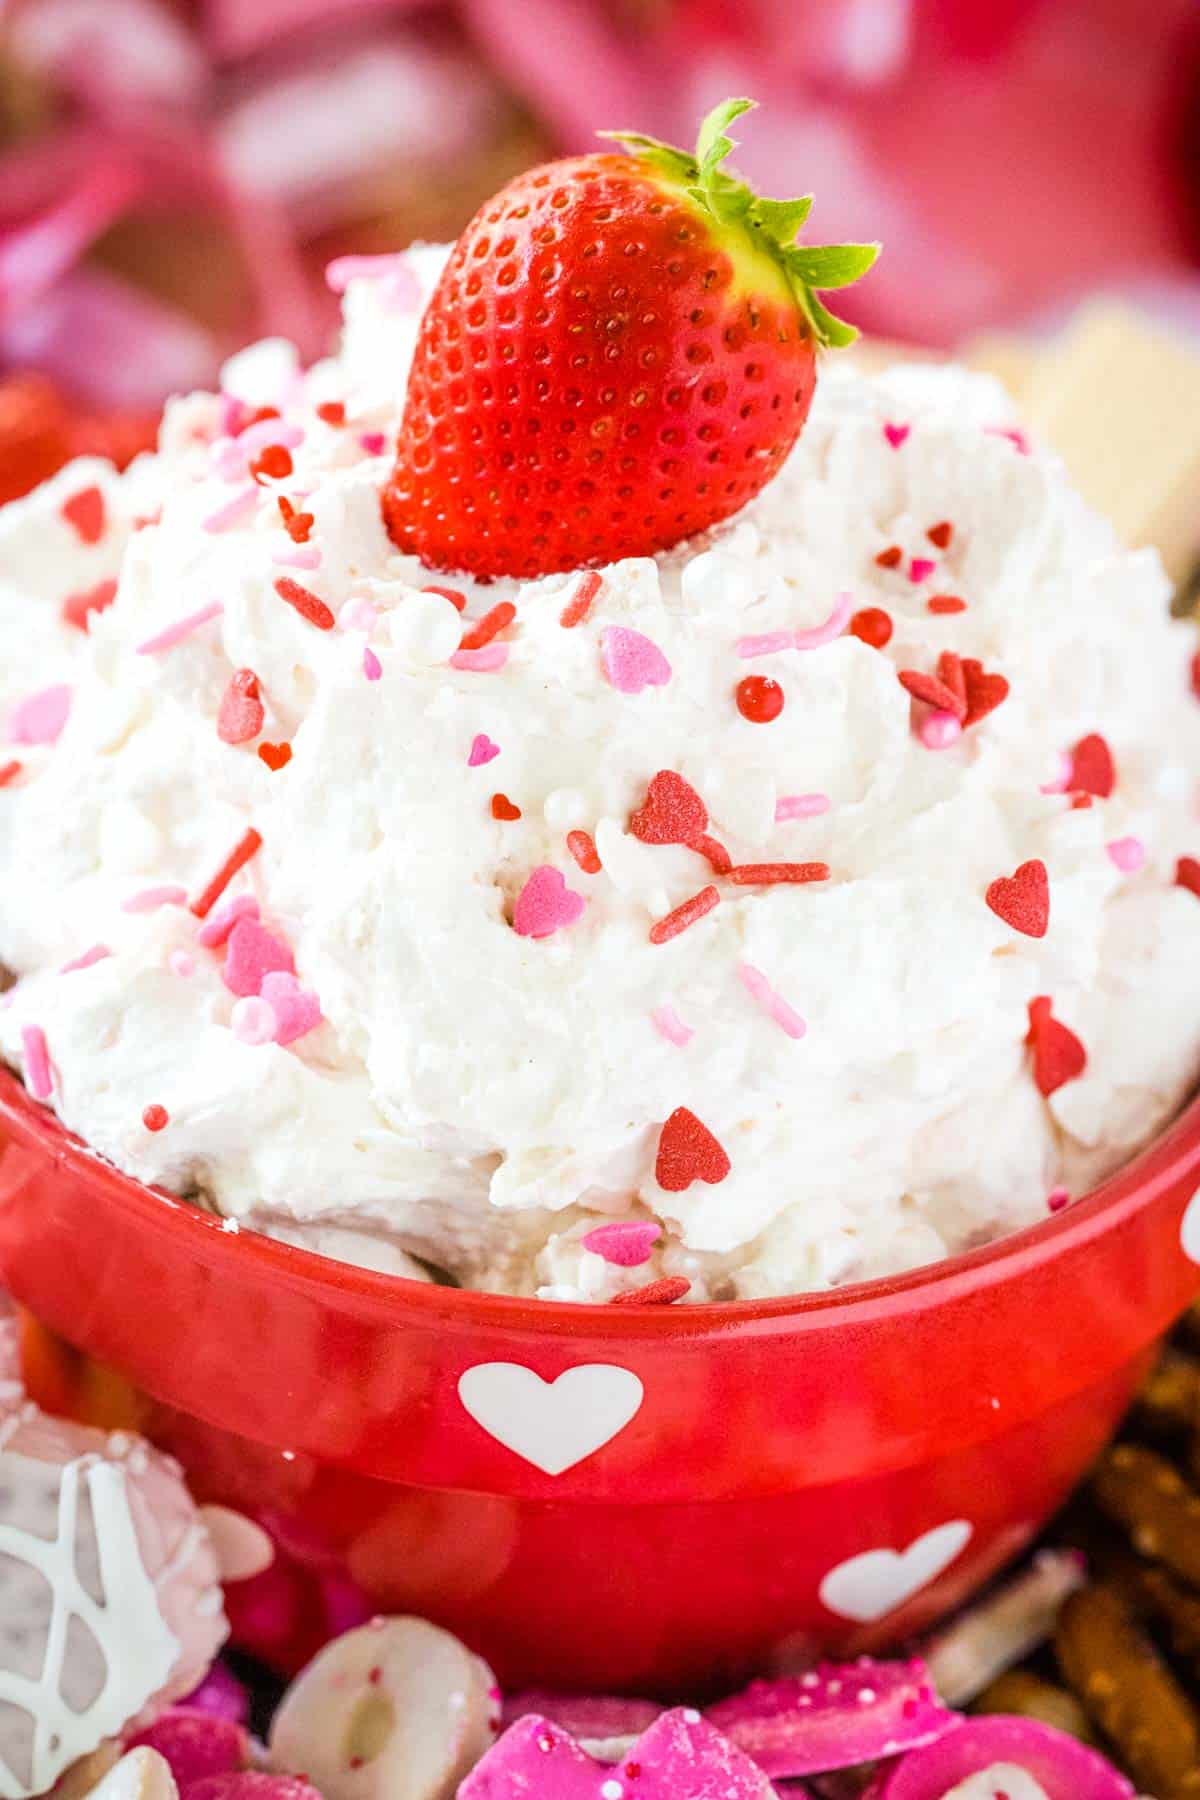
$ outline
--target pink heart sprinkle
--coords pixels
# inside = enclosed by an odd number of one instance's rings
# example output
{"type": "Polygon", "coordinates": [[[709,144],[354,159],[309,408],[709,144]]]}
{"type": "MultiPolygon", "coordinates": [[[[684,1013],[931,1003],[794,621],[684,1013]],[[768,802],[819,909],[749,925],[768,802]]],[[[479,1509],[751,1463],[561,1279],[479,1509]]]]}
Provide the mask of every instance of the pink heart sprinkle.
{"type": "Polygon", "coordinates": [[[316,993],[303,989],[294,975],[281,971],[266,974],[262,983],[261,996],[273,1010],[277,1023],[273,1041],[284,1047],[314,1029],[322,1022],[321,1008],[316,993]]]}
{"type": "Polygon", "coordinates": [[[1146,860],[1146,851],[1142,840],[1135,836],[1129,836],[1111,841],[1105,846],[1108,856],[1117,869],[1125,873],[1132,873],[1142,869],[1146,860]]]}
{"type": "Polygon", "coordinates": [[[257,920],[259,916],[258,902],[250,895],[241,895],[230,900],[215,909],[199,928],[197,935],[197,942],[207,948],[215,948],[225,944],[238,921],[244,918],[257,920]]]}
{"type": "Polygon", "coordinates": [[[265,977],[270,973],[280,971],[294,974],[294,960],[290,948],[278,938],[252,919],[242,917],[235,923],[229,935],[223,980],[230,991],[241,996],[253,996],[261,993],[265,977]]]}
{"type": "Polygon", "coordinates": [[[64,684],[57,684],[23,698],[10,714],[8,734],[10,742],[34,745],[55,743],[62,730],[70,713],[72,688],[64,684]]]}
{"type": "Polygon", "coordinates": [[[629,628],[608,627],[603,631],[601,656],[605,672],[612,686],[622,693],[636,694],[651,686],[664,686],[671,680],[672,672],[671,665],[659,647],[642,634],[629,628]]]}
{"type": "Polygon", "coordinates": [[[484,732],[476,735],[472,743],[468,759],[468,767],[477,767],[488,763],[500,754],[500,748],[484,732]]]}
{"type": "Polygon", "coordinates": [[[913,584],[919,584],[933,574],[936,568],[936,563],[933,559],[915,557],[910,561],[909,578],[913,584]]]}
{"type": "Polygon", "coordinates": [[[886,422],[883,427],[883,433],[889,445],[894,449],[901,447],[910,435],[911,426],[907,424],[901,425],[890,422],[886,422]]]}
{"type": "Polygon", "coordinates": [[[551,865],[539,865],[529,876],[515,904],[512,927],[518,935],[540,939],[577,922],[584,910],[586,902],[583,896],[567,887],[563,874],[551,865]]]}
{"type": "Polygon", "coordinates": [[[600,1226],[587,1233],[581,1240],[583,1247],[611,1264],[622,1267],[638,1267],[650,1260],[655,1245],[662,1235],[661,1227],[654,1221],[631,1221],[614,1222],[600,1226]]]}

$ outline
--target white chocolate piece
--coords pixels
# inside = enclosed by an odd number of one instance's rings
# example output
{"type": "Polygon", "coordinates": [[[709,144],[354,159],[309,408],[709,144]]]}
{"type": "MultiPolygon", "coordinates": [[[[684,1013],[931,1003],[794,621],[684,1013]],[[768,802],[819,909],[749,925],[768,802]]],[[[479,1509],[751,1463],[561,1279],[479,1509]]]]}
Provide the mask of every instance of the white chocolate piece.
{"type": "Polygon", "coordinates": [[[147,1745],[133,1749],[121,1758],[90,1791],[95,1800],[178,1800],[178,1791],[170,1766],[161,1754],[147,1745]]]}
{"type": "Polygon", "coordinates": [[[342,1635],[324,1648],[290,1687],[273,1720],[269,1750],[271,1766],[284,1772],[302,1769],[326,1800],[451,1800],[458,1785],[493,1742],[496,1719],[495,1679],[488,1666],[446,1631],[414,1617],[379,1619],[342,1635]]]}
{"type": "Polygon", "coordinates": [[[273,1564],[275,1552],[272,1540],[263,1528],[243,1514],[219,1505],[208,1505],[200,1508],[199,1518],[207,1532],[219,1565],[222,1583],[244,1580],[263,1572],[273,1564]]]}

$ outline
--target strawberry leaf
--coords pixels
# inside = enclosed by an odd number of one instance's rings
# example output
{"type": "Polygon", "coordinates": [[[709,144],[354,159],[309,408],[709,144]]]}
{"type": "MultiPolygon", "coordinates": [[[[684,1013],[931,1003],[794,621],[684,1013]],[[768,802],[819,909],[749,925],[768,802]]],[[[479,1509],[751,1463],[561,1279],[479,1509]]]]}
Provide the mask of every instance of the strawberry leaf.
{"type": "Polygon", "coordinates": [[[792,244],[798,231],[806,221],[812,206],[812,195],[783,201],[762,197],[756,198],[751,209],[750,223],[760,226],[777,245],[786,248],[792,244]]]}
{"type": "Polygon", "coordinates": [[[789,248],[783,256],[787,267],[805,283],[820,290],[842,288],[856,281],[872,267],[879,254],[879,244],[848,244],[832,246],[801,246],[789,248]]]}
{"type": "Polygon", "coordinates": [[[727,127],[738,117],[753,109],[756,104],[752,99],[726,99],[712,109],[700,126],[697,139],[696,156],[702,171],[706,172],[720,164],[734,147],[733,141],[724,136],[727,127]]]}

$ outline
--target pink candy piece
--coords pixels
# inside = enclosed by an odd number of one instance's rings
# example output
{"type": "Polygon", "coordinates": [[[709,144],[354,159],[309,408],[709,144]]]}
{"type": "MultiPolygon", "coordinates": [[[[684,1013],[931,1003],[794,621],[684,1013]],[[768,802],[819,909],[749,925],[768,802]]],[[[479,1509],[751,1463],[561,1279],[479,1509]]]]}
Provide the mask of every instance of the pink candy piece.
{"type": "Polygon", "coordinates": [[[831,803],[827,795],[819,793],[782,796],[776,801],[775,818],[776,823],[819,816],[829,811],[831,803]]]}
{"type": "Polygon", "coordinates": [[[218,947],[226,943],[237,921],[245,918],[257,920],[259,916],[258,902],[250,895],[242,895],[225,902],[216,908],[201,925],[197,933],[197,942],[208,949],[218,947]]]}
{"type": "Polygon", "coordinates": [[[663,1709],[651,1701],[618,1697],[561,1695],[542,1690],[527,1690],[504,1698],[501,1715],[503,1725],[507,1728],[531,1712],[549,1720],[576,1739],[594,1742],[617,1738],[636,1737],[652,1725],[663,1709]]]}
{"type": "Polygon", "coordinates": [[[774,1779],[780,1779],[850,1767],[934,1742],[960,1726],[959,1716],[942,1705],[929,1682],[927,1667],[919,1658],[906,1662],[879,1662],[865,1656],[852,1664],[826,1664],[800,1677],[755,1681],[743,1692],[708,1709],[706,1717],[774,1779]]]}
{"type": "Polygon", "coordinates": [[[97,943],[73,959],[62,965],[59,972],[63,974],[87,968],[111,956],[112,952],[109,947],[101,943],[97,943]]]}
{"type": "Polygon", "coordinates": [[[250,1708],[247,1689],[222,1662],[216,1662],[196,1689],[180,1702],[180,1709],[203,1712],[242,1725],[248,1721],[250,1708]]]}
{"type": "Polygon", "coordinates": [[[636,695],[648,687],[664,686],[670,681],[672,673],[671,665],[656,644],[639,632],[623,627],[606,627],[602,634],[601,660],[608,680],[619,692],[636,695]]]}
{"type": "Polygon", "coordinates": [[[863,1800],[939,1800],[971,1776],[1005,1763],[1027,1771],[1051,1800],[1129,1800],[1135,1789],[1102,1755],[1052,1726],[1028,1718],[992,1715],[968,1719],[928,1748],[917,1749],[880,1773],[869,1787],[863,1800]]]}
{"type": "Polygon", "coordinates": [[[274,1041],[278,1028],[278,1020],[274,1009],[267,1000],[259,996],[245,996],[235,1003],[231,1016],[231,1028],[238,1041],[250,1046],[258,1046],[274,1041]]]}
{"type": "Polygon", "coordinates": [[[473,740],[468,757],[468,767],[479,767],[489,762],[500,755],[500,747],[484,733],[478,733],[473,740]]]}
{"type": "MultiPolygon", "coordinates": [[[[581,1240],[583,1247],[611,1264],[622,1267],[637,1267],[649,1261],[655,1245],[662,1235],[662,1229],[655,1221],[615,1221],[602,1225],[588,1232],[581,1240]]],[[[572,1726],[578,1735],[594,1737],[604,1735],[598,1732],[583,1732],[576,1726],[572,1726]]],[[[615,1732],[607,1735],[620,1735],[615,1732]]]]}
{"type": "Polygon", "coordinates": [[[258,484],[252,482],[238,491],[226,502],[204,518],[201,522],[202,529],[213,534],[222,532],[232,527],[255,510],[262,490],[258,484]]]}
{"type": "Polygon", "coordinates": [[[338,623],[345,630],[368,632],[373,630],[378,621],[378,611],[371,602],[362,597],[348,599],[338,611],[338,623]]]}
{"type": "Polygon", "coordinates": [[[508,645],[493,643],[476,650],[459,650],[453,653],[449,659],[449,665],[455,669],[478,672],[494,672],[505,666],[508,658],[508,645]]]}
{"type": "Polygon", "coordinates": [[[191,635],[204,624],[222,615],[224,610],[223,602],[214,602],[182,618],[137,646],[136,654],[145,655],[161,653],[170,649],[191,635]]]}
{"type": "Polygon", "coordinates": [[[1050,1191],[1047,1197],[1047,1208],[1052,1214],[1064,1209],[1069,1205],[1071,1196],[1069,1190],[1063,1186],[1057,1186],[1050,1191]]]}
{"type": "Polygon", "coordinates": [[[370,647],[364,647],[362,659],[363,669],[366,680],[373,682],[378,681],[382,675],[382,665],[378,656],[370,647]]]}
{"type": "Polygon", "coordinates": [[[754,1000],[789,1037],[798,1040],[806,1035],[807,1027],[805,1022],[795,1010],[773,988],[763,973],[749,963],[741,962],[737,966],[737,972],[741,981],[754,1000]]]}
{"type": "Polygon", "coordinates": [[[673,1006],[666,1004],[652,1010],[651,1019],[656,1029],[660,1034],[678,1047],[685,1047],[695,1035],[694,1029],[685,1024],[673,1006]]]}
{"type": "Polygon", "coordinates": [[[27,696],[14,707],[8,722],[8,738],[10,742],[32,745],[52,744],[56,741],[66,723],[71,708],[72,688],[65,684],[56,684],[27,696]]]}
{"type": "Polygon", "coordinates": [[[823,623],[813,628],[793,633],[793,646],[800,651],[806,651],[821,647],[841,636],[849,622],[852,611],[852,596],[847,592],[841,592],[838,597],[832,611],[823,623]]]}
{"type": "Polygon", "coordinates": [[[897,449],[904,444],[910,434],[911,426],[907,424],[902,425],[890,422],[886,422],[883,427],[883,433],[887,442],[893,449],[897,449]]]}
{"type": "Polygon", "coordinates": [[[385,435],[381,430],[362,433],[359,440],[360,445],[368,455],[381,455],[386,448],[387,441],[385,435]]]}
{"type": "Polygon", "coordinates": [[[737,655],[744,660],[789,649],[793,647],[796,635],[788,631],[778,631],[770,633],[744,637],[738,640],[735,647],[737,655]]]}
{"type": "Polygon", "coordinates": [[[514,906],[513,928],[518,935],[541,939],[572,925],[582,916],[586,903],[584,896],[568,888],[562,874],[551,865],[539,865],[529,876],[514,906]]]}
{"type": "Polygon", "coordinates": [[[312,544],[292,547],[289,543],[272,552],[271,560],[274,565],[309,570],[320,568],[323,558],[320,547],[312,544]]]}
{"type": "Polygon", "coordinates": [[[188,897],[186,889],[173,883],[148,888],[135,893],[122,902],[121,911],[128,913],[139,913],[153,911],[165,906],[185,905],[188,897]]]}
{"type": "Polygon", "coordinates": [[[933,710],[923,718],[917,731],[923,745],[929,750],[941,750],[951,747],[963,735],[960,721],[949,711],[933,710]]]}
{"type": "Polygon", "coordinates": [[[564,1730],[539,1714],[526,1715],[510,1728],[459,1787],[458,1800],[633,1800],[739,1800],[775,1800],[769,1780],[749,1758],[691,1709],[675,1709],[662,1714],[631,1747],[623,1764],[616,1766],[595,1760],[564,1730]],[[637,1765],[636,1783],[622,1778],[622,1768],[637,1765]]]}
{"type": "Polygon", "coordinates": [[[183,1706],[169,1708],[150,1725],[126,1740],[126,1749],[144,1746],[157,1750],[168,1763],[181,1794],[195,1782],[243,1769],[248,1761],[248,1740],[240,1724],[231,1718],[219,1716],[209,1710],[183,1706]]]}
{"type": "Polygon", "coordinates": [[[282,1775],[254,1769],[214,1775],[189,1785],[185,1800],[323,1800],[317,1789],[302,1776],[282,1775]]]}
{"type": "Polygon", "coordinates": [[[34,1099],[47,1100],[53,1089],[53,1076],[45,1034],[39,1025],[22,1026],[21,1035],[27,1084],[34,1099]]]}
{"type": "Polygon", "coordinates": [[[315,1028],[323,1021],[318,997],[313,992],[303,989],[295,976],[285,971],[275,971],[264,976],[261,989],[261,998],[271,1007],[277,1022],[273,1040],[279,1045],[286,1046],[315,1028]]]}
{"type": "Polygon", "coordinates": [[[1144,866],[1146,859],[1146,851],[1142,840],[1135,836],[1128,836],[1112,840],[1105,845],[1108,856],[1117,869],[1125,873],[1137,872],[1144,866]]]}
{"type": "Polygon", "coordinates": [[[290,948],[255,920],[244,917],[237,920],[229,934],[223,981],[230,991],[241,996],[255,996],[261,993],[264,979],[269,973],[281,971],[294,975],[294,960],[290,948]]]}
{"type": "Polygon", "coordinates": [[[936,563],[932,559],[915,557],[910,561],[909,578],[913,584],[919,584],[933,574],[936,568],[936,563]]]}

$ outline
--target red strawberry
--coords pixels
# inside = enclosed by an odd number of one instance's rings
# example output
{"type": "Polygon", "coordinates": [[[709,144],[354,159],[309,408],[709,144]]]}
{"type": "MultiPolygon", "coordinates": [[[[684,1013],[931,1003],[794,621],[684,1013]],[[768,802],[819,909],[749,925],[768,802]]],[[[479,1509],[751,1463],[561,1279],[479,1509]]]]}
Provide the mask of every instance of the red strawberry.
{"type": "Polygon", "coordinates": [[[872,266],[876,246],[799,246],[793,241],[811,202],[765,200],[720,167],[733,146],[724,129],[752,103],[737,99],[717,107],[701,128],[695,157],[649,138],[614,132],[623,149],[554,162],[518,177],[482,208],[459,240],[424,317],[412,365],[396,463],[384,496],[385,521],[396,545],[438,568],[524,578],[662,550],[742,508],[779,468],[802,429],[812,399],[817,346],[848,343],[855,333],[825,310],[813,290],[845,286],[872,266]]]}

